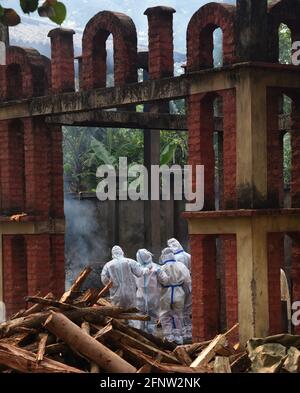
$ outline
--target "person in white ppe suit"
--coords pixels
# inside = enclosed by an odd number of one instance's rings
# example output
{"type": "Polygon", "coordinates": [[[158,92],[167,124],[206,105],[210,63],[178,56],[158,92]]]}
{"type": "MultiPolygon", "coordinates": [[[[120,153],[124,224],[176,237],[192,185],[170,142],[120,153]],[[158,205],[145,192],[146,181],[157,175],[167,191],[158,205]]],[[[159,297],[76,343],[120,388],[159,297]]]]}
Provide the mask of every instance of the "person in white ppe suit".
{"type": "Polygon", "coordinates": [[[140,277],[144,274],[146,274],[150,271],[147,269],[143,269],[140,264],[133,260],[125,257],[122,248],[118,246],[114,246],[112,249],[112,260],[105,264],[102,270],[101,276],[101,280],[104,285],[107,285],[111,280],[112,286],[110,289],[110,300],[113,305],[126,308],[136,307],[136,286],[135,277],[140,277]]]}
{"type": "MultiPolygon", "coordinates": [[[[191,318],[192,310],[192,289],[191,285],[185,288],[185,302],[183,316],[183,337],[185,341],[192,341],[192,322],[191,318]]],[[[184,251],[183,247],[177,239],[173,238],[168,240],[167,244],[172,250],[175,256],[176,261],[183,263],[188,269],[191,274],[191,255],[184,251]]]]}
{"type": "Polygon", "coordinates": [[[174,342],[174,341],[178,344],[183,344],[183,313],[185,301],[185,289],[191,285],[191,280],[190,273],[187,267],[180,262],[176,261],[175,256],[171,248],[166,248],[162,251],[161,260],[161,269],[158,274],[158,280],[162,286],[160,304],[160,311],[159,315],[164,337],[167,341],[174,342]]]}
{"type": "Polygon", "coordinates": [[[161,287],[158,281],[158,273],[160,269],[160,266],[153,262],[152,257],[153,256],[148,250],[144,249],[137,250],[136,258],[137,262],[144,268],[148,268],[150,273],[145,274],[141,277],[136,277],[137,291],[137,307],[141,313],[147,315],[151,318],[150,321],[136,321],[135,327],[154,335],[157,333],[157,321],[159,317],[160,291],[161,287]]]}

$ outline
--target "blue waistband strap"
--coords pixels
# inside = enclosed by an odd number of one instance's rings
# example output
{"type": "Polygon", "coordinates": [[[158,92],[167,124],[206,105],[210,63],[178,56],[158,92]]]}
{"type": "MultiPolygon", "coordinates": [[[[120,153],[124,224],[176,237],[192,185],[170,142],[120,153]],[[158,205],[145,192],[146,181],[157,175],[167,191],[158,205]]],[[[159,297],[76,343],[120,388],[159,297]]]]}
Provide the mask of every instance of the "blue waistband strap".
{"type": "Polygon", "coordinates": [[[182,250],[180,250],[174,253],[174,255],[177,255],[184,252],[183,248],[182,250]]]}
{"type": "Polygon", "coordinates": [[[176,329],[176,325],[174,317],[172,315],[171,319],[172,317],[172,323],[173,329],[176,329]]]}
{"type": "Polygon", "coordinates": [[[178,284],[176,285],[170,285],[164,286],[163,284],[163,288],[171,288],[171,305],[173,305],[174,301],[174,289],[177,287],[182,287],[182,284],[178,284]]]}
{"type": "Polygon", "coordinates": [[[172,262],[176,262],[176,260],[174,259],[170,259],[172,260],[168,260],[162,263],[164,264],[172,262]]]}

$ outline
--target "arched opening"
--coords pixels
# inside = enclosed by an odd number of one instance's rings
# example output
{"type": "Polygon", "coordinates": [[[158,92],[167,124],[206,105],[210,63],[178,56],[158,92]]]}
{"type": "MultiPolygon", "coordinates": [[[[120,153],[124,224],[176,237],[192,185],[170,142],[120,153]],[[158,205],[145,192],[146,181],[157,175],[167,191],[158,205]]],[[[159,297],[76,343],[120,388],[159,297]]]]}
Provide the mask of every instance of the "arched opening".
{"type": "Polygon", "coordinates": [[[216,28],[213,33],[213,65],[215,68],[224,66],[223,65],[223,32],[221,28],[216,28]]]}
{"type": "Polygon", "coordinates": [[[214,144],[215,166],[215,209],[220,211],[221,207],[221,203],[223,190],[223,101],[222,97],[218,96],[213,101],[214,126],[214,144]]]}
{"type": "Polygon", "coordinates": [[[286,24],[282,23],[281,23],[278,30],[279,38],[279,58],[278,60],[280,64],[291,64],[292,48],[292,34],[290,29],[286,24]]]}
{"type": "Polygon", "coordinates": [[[106,87],[107,83],[107,40],[110,34],[110,33],[104,30],[100,29],[93,38],[93,51],[92,49],[93,57],[93,87],[95,88],[102,87],[106,87]]]}
{"type": "Polygon", "coordinates": [[[6,96],[7,100],[12,100],[20,98],[23,96],[23,84],[21,66],[18,64],[9,64],[7,67],[6,73],[7,87],[7,92],[6,96]]]}
{"type": "Polygon", "coordinates": [[[106,87],[112,87],[115,85],[114,70],[114,50],[113,45],[114,47],[113,40],[113,35],[111,34],[110,33],[106,41],[106,87]]]}
{"type": "Polygon", "coordinates": [[[290,190],[291,178],[292,160],[291,149],[292,151],[291,142],[291,136],[290,127],[292,111],[292,100],[288,95],[283,95],[282,102],[282,112],[280,116],[281,128],[283,131],[283,171],[284,189],[284,193],[287,194],[290,190]]]}

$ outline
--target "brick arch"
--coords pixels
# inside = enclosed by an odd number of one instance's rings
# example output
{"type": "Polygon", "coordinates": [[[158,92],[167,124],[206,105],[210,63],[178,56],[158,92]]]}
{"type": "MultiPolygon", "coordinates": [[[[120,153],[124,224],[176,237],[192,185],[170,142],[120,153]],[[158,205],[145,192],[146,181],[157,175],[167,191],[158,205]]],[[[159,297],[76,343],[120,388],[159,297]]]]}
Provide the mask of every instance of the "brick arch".
{"type": "Polygon", "coordinates": [[[236,10],[235,6],[221,4],[213,2],[205,5],[202,7],[194,14],[189,23],[187,31],[187,67],[189,71],[195,71],[200,69],[213,67],[213,33],[216,28],[221,28],[223,32],[223,60],[224,64],[229,64],[234,62],[236,49],[235,40],[235,18],[236,10]]]}
{"type": "Polygon", "coordinates": [[[114,67],[115,85],[120,85],[128,83],[132,83],[137,81],[137,35],[135,26],[131,18],[122,13],[106,11],[103,11],[94,16],[88,23],[84,31],[82,42],[83,51],[82,58],[82,76],[83,88],[86,89],[106,86],[106,41],[109,35],[113,34],[114,50],[114,67]]]}
{"type": "Polygon", "coordinates": [[[278,62],[279,54],[279,37],[278,30],[281,23],[286,24],[291,31],[292,41],[300,41],[300,27],[299,23],[300,13],[300,5],[299,1],[295,0],[282,0],[272,4],[269,8],[268,20],[269,38],[269,52],[270,56],[269,60],[272,62],[278,62]]]}
{"type": "Polygon", "coordinates": [[[15,73],[16,82],[20,84],[21,94],[18,91],[18,98],[25,98],[45,95],[48,91],[49,77],[49,64],[50,60],[40,55],[40,53],[33,49],[24,48],[13,46],[9,46],[7,49],[7,57],[6,61],[7,65],[6,69],[7,75],[7,81],[5,84],[5,90],[4,97],[7,99],[12,99],[17,97],[13,97],[12,85],[9,85],[9,81],[8,77],[10,73],[15,73]]]}

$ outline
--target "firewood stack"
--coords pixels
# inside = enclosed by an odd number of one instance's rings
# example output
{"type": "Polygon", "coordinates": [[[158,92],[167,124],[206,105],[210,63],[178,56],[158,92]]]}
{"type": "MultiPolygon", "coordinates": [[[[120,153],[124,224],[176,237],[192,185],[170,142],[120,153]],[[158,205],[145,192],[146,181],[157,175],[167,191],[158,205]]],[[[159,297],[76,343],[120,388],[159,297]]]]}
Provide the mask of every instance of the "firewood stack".
{"type": "Polygon", "coordinates": [[[113,306],[104,298],[111,285],[99,290],[90,289],[82,293],[80,288],[92,269],[88,267],[80,274],[71,287],[59,300],[54,299],[51,293],[44,297],[34,296],[26,299],[32,306],[26,310],[22,310],[8,320],[0,325],[0,372],[7,373],[17,372],[26,373],[149,373],[153,372],[166,373],[182,373],[245,372],[249,367],[249,359],[245,350],[238,345],[233,346],[228,343],[227,338],[235,327],[223,335],[219,335],[213,340],[209,342],[178,346],[165,342],[161,339],[147,334],[128,325],[128,320],[148,320],[148,316],[138,314],[138,309],[124,309],[113,306]]]}

